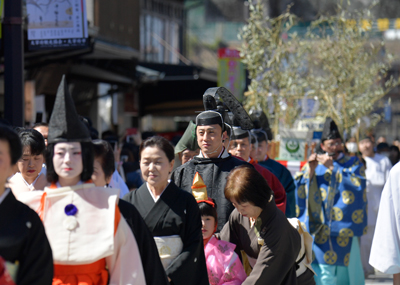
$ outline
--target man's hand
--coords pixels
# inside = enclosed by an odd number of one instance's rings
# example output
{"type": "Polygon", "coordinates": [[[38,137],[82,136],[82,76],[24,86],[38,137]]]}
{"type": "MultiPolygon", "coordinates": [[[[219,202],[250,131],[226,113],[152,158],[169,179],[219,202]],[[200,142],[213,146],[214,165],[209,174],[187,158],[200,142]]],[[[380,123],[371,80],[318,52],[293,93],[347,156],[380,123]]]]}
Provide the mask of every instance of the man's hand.
{"type": "Polygon", "coordinates": [[[326,167],[330,169],[331,170],[333,170],[334,166],[333,165],[333,158],[330,156],[326,154],[319,154],[321,155],[317,155],[317,161],[322,164],[326,167]]]}
{"type": "Polygon", "coordinates": [[[312,153],[308,159],[309,169],[310,173],[309,171],[309,178],[311,179],[314,174],[315,170],[315,168],[316,168],[318,164],[317,155],[318,154],[314,153],[313,154],[312,153]]]}

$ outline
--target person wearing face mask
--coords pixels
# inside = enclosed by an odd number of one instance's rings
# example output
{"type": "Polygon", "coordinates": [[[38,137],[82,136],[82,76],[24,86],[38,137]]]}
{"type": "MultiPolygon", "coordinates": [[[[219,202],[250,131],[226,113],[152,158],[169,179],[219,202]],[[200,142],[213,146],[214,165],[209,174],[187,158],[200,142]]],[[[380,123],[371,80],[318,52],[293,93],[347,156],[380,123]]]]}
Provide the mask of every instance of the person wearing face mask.
{"type": "Polygon", "coordinates": [[[315,254],[315,259],[312,265],[317,275],[315,279],[318,285],[338,284],[342,285],[351,284],[364,284],[364,276],[361,261],[358,238],[367,232],[367,196],[366,189],[365,168],[357,156],[350,157],[343,154],[342,138],[335,122],[329,116],[325,121],[320,145],[324,154],[311,154],[306,165],[295,177],[296,185],[297,212],[299,220],[306,225],[308,231],[315,235],[313,250],[315,254]]]}
{"type": "Polygon", "coordinates": [[[361,237],[360,244],[362,262],[364,273],[366,277],[371,274],[374,274],[374,268],[369,263],[369,257],[378,213],[382,190],[389,176],[389,173],[392,166],[388,158],[385,156],[374,152],[373,148],[373,144],[369,136],[363,136],[359,142],[359,148],[366,165],[366,170],[365,172],[367,181],[366,192],[367,190],[368,210],[368,231],[361,237]]]}
{"type": "Polygon", "coordinates": [[[357,154],[358,150],[357,144],[355,138],[351,138],[345,143],[348,155],[353,156],[357,154]]]}

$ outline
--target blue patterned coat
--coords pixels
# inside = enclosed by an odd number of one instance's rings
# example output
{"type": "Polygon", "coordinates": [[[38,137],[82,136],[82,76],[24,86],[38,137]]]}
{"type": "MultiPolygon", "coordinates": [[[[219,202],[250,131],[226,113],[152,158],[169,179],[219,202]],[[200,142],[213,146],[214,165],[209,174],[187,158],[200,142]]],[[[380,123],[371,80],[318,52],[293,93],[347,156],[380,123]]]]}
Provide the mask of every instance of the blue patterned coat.
{"type": "Polygon", "coordinates": [[[296,188],[296,215],[310,233],[314,234],[314,244],[313,248],[315,256],[314,262],[331,265],[348,266],[352,241],[352,237],[364,235],[367,230],[367,199],[366,190],[365,167],[357,157],[352,157],[344,156],[340,159],[333,162],[334,166],[333,172],[320,163],[316,168],[314,175],[310,182],[309,175],[309,165],[307,164],[303,167],[302,171],[297,174],[295,178],[296,188]]]}

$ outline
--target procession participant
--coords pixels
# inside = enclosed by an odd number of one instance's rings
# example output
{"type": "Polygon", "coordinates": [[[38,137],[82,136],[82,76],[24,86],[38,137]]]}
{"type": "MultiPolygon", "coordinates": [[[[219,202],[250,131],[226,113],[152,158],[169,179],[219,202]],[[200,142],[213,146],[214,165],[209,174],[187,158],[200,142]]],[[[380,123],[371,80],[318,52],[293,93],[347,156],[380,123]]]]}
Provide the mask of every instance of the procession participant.
{"type": "Polygon", "coordinates": [[[244,160],[245,161],[253,165],[254,167],[267,181],[274,194],[276,204],[278,208],[285,214],[286,202],[286,194],[284,188],[275,175],[265,168],[261,166],[250,156],[251,146],[250,136],[250,132],[246,130],[243,130],[239,127],[233,126],[230,138],[230,142],[229,153],[244,160]]]}
{"type": "Polygon", "coordinates": [[[42,167],[44,162],[45,142],[42,135],[37,131],[33,129],[20,129],[18,133],[22,146],[23,151],[21,157],[17,163],[18,171],[9,180],[8,186],[9,186],[16,197],[21,193],[36,190],[43,190],[48,183],[46,177],[46,171],[42,167]]]}
{"type": "Polygon", "coordinates": [[[368,228],[367,233],[362,236],[360,240],[360,247],[362,263],[365,277],[371,274],[375,274],[374,269],[369,263],[369,259],[373,236],[374,234],[381,196],[384,185],[389,176],[389,173],[392,166],[388,158],[380,154],[374,152],[374,147],[370,137],[366,136],[359,141],[359,149],[366,163],[366,169],[365,173],[367,182],[366,183],[366,188],[368,204],[368,228]]]}
{"type": "Polygon", "coordinates": [[[232,243],[220,240],[214,236],[217,226],[217,206],[211,198],[207,198],[206,200],[201,200],[197,201],[199,206],[202,223],[202,231],[205,255],[209,281],[210,285],[221,285],[225,284],[236,285],[241,285],[247,276],[242,264],[238,256],[234,250],[236,246],[232,243]]]}
{"type": "Polygon", "coordinates": [[[240,110],[243,115],[240,119],[242,124],[250,122],[249,130],[251,128],[252,122],[245,111],[236,100],[232,94],[224,88],[209,88],[203,96],[206,111],[199,114],[196,118],[196,131],[197,141],[200,148],[200,154],[187,163],[175,169],[171,176],[171,180],[179,187],[184,190],[192,193],[194,180],[196,174],[202,178],[206,186],[207,196],[215,200],[218,205],[218,226],[217,231],[221,230],[223,226],[228,220],[230,214],[234,208],[230,202],[224,197],[224,189],[226,182],[226,178],[231,170],[238,166],[247,163],[230,155],[223,145],[227,138],[225,130],[226,126],[223,117],[225,110],[218,106],[214,96],[223,97],[224,103],[229,103],[232,112],[240,110]]]}
{"type": "Polygon", "coordinates": [[[53,275],[53,262],[51,249],[42,224],[36,213],[27,206],[16,200],[11,190],[5,186],[8,177],[12,175],[15,171],[17,163],[22,153],[22,147],[18,135],[8,127],[1,124],[0,127],[0,227],[0,259],[3,259],[5,267],[0,272],[0,284],[34,285],[44,285],[51,284],[53,275]],[[9,283],[5,283],[2,274],[7,275],[9,283]]]}
{"type": "Polygon", "coordinates": [[[52,186],[44,188],[44,192],[36,191],[22,193],[18,198],[38,212],[39,216],[43,222],[53,253],[54,265],[54,273],[53,284],[94,284],[98,285],[113,284],[145,284],[145,280],[138,247],[135,239],[125,220],[121,216],[117,203],[118,199],[118,189],[105,189],[101,187],[96,187],[90,180],[93,170],[93,151],[90,136],[86,127],[79,119],[63,75],[61,83],[59,87],[49,125],[48,148],[46,157],[47,177],[52,186]]]}
{"type": "Polygon", "coordinates": [[[342,140],[336,123],[329,116],[325,122],[320,145],[325,154],[311,154],[306,164],[296,177],[298,215],[299,219],[307,226],[307,230],[315,235],[314,246],[315,259],[313,267],[318,277],[316,278],[317,284],[363,284],[364,276],[362,268],[358,238],[367,232],[367,199],[365,173],[365,168],[356,156],[348,157],[343,154],[342,140]]]}
{"type": "Polygon", "coordinates": [[[157,245],[158,251],[166,273],[171,283],[176,285],[183,284],[208,284],[207,271],[205,263],[203,244],[201,236],[201,220],[199,210],[196,202],[192,195],[178,188],[173,182],[168,180],[169,174],[172,170],[174,163],[174,148],[164,137],[154,136],[142,142],[140,149],[140,168],[145,182],[141,187],[125,196],[124,199],[135,206],[143,218],[154,238],[157,245]]]}
{"type": "Polygon", "coordinates": [[[400,209],[400,185],[399,181],[400,171],[400,165],[398,162],[391,170],[387,181],[382,192],[377,220],[370,255],[369,262],[373,267],[382,272],[388,274],[393,274],[393,285],[400,285],[400,219],[398,218],[400,209]]]}
{"type": "Polygon", "coordinates": [[[42,134],[43,137],[45,142],[46,148],[48,143],[47,141],[48,139],[48,124],[43,122],[39,122],[39,123],[34,124],[32,128],[33,129],[37,131],[42,134]]]}
{"type": "Polygon", "coordinates": [[[293,178],[289,170],[284,166],[278,162],[274,160],[268,156],[268,140],[272,138],[272,134],[269,125],[268,119],[266,115],[263,111],[259,110],[250,110],[250,117],[252,118],[255,128],[250,131],[254,135],[255,139],[254,141],[257,145],[257,156],[253,157],[258,163],[258,164],[267,169],[275,175],[284,187],[286,194],[286,209],[285,213],[287,217],[296,217],[296,209],[295,186],[293,178]]]}
{"type": "Polygon", "coordinates": [[[175,147],[175,155],[178,155],[182,165],[191,160],[195,156],[199,154],[200,149],[197,142],[196,135],[196,125],[191,121],[190,121],[188,126],[185,131],[183,135],[175,147]]]}
{"type": "Polygon", "coordinates": [[[310,265],[312,258],[312,252],[311,248],[312,240],[311,236],[302,229],[297,218],[289,222],[283,213],[277,210],[273,197],[273,193],[265,179],[253,168],[247,165],[242,165],[233,170],[228,177],[224,195],[232,202],[236,209],[232,213],[228,222],[221,231],[219,235],[220,239],[236,244],[236,251],[243,250],[252,268],[251,273],[243,284],[315,284],[313,273],[310,269],[310,265]]]}
{"type": "MultiPolygon", "coordinates": [[[[157,248],[153,239],[153,237],[140,214],[132,204],[124,200],[118,200],[118,206],[121,212],[131,229],[135,237],[140,253],[145,275],[147,285],[169,284],[163,267],[160,260],[157,248]]],[[[104,140],[93,140],[94,154],[94,170],[91,178],[97,187],[108,187],[115,169],[114,158],[114,153],[110,143],[104,140]]]]}

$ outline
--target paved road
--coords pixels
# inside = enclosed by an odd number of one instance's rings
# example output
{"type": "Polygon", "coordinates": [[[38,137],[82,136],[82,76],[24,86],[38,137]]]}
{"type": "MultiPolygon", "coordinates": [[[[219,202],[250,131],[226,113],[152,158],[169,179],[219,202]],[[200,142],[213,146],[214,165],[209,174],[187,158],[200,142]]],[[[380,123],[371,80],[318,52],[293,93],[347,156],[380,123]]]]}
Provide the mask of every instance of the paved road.
{"type": "Polygon", "coordinates": [[[393,279],[392,275],[385,274],[378,272],[374,275],[371,275],[367,278],[365,283],[366,285],[379,284],[393,284],[393,279]]]}

